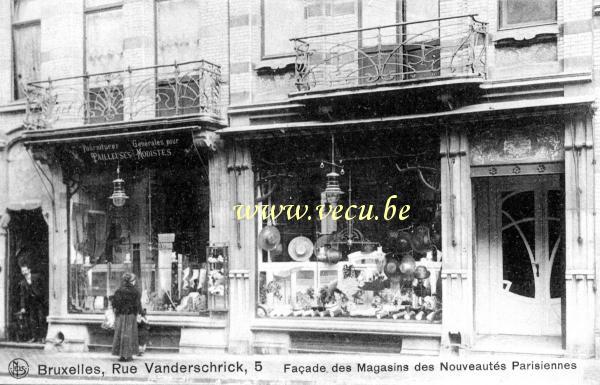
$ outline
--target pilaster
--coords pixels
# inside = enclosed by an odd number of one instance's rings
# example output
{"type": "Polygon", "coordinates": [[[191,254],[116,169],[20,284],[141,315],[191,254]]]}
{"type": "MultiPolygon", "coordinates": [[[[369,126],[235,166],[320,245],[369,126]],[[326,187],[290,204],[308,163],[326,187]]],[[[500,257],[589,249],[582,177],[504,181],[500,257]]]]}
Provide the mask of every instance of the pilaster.
{"type": "Polygon", "coordinates": [[[468,143],[466,133],[458,130],[452,130],[441,134],[441,189],[442,211],[442,268],[441,272],[443,304],[442,346],[447,349],[450,345],[449,333],[455,334],[460,333],[462,346],[469,346],[472,340],[473,328],[473,308],[472,239],[473,235],[472,212],[472,198],[470,172],[470,165],[468,155],[468,143]]]}
{"type": "Polygon", "coordinates": [[[566,347],[569,354],[575,357],[591,357],[594,353],[594,321],[595,289],[594,284],[595,270],[595,257],[594,194],[594,174],[595,164],[593,150],[592,125],[591,113],[579,113],[567,116],[565,128],[565,201],[566,216],[565,231],[566,259],[565,269],[566,301],[566,347]]]}

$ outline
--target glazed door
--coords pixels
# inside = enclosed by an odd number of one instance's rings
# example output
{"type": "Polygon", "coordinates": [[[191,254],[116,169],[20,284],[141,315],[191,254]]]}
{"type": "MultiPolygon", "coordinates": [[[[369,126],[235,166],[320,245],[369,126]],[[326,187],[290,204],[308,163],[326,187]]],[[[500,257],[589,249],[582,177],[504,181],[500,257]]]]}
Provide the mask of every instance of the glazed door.
{"type": "Polygon", "coordinates": [[[484,183],[484,192],[479,192],[478,197],[484,196],[478,215],[476,276],[478,292],[476,298],[478,310],[486,313],[476,318],[479,332],[495,334],[544,335],[561,335],[562,316],[561,301],[564,290],[564,198],[559,175],[526,177],[491,178],[484,183]]]}

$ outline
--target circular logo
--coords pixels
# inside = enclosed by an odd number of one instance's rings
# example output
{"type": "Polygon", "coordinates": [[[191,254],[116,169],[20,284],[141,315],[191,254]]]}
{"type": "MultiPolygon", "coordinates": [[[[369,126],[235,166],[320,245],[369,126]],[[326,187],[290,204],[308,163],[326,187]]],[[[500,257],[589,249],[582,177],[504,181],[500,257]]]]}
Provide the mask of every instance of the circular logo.
{"type": "Polygon", "coordinates": [[[26,377],[29,372],[29,366],[28,362],[21,358],[16,358],[9,362],[8,367],[8,371],[11,376],[16,379],[20,379],[26,377]]]}

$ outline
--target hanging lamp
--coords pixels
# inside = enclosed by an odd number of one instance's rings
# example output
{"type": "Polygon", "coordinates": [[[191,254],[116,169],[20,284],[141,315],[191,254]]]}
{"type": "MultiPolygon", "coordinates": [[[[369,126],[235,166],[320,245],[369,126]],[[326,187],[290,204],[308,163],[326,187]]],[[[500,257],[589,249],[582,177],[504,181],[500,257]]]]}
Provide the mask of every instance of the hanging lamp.
{"type": "Polygon", "coordinates": [[[120,168],[118,165],[117,170],[117,178],[113,180],[113,192],[109,199],[111,199],[115,207],[120,207],[124,206],[126,202],[129,197],[126,194],[124,188],[124,180],[120,178],[120,168]]]}
{"type": "Polygon", "coordinates": [[[326,176],[327,178],[326,187],[324,191],[327,202],[332,205],[337,205],[338,202],[341,195],[344,194],[340,187],[339,179],[340,175],[344,174],[343,166],[337,165],[335,162],[335,146],[334,137],[332,134],[331,139],[331,162],[321,162],[321,168],[324,168],[324,163],[327,163],[331,165],[331,171],[326,176]],[[340,173],[336,173],[336,167],[340,167],[341,169],[340,173]]]}

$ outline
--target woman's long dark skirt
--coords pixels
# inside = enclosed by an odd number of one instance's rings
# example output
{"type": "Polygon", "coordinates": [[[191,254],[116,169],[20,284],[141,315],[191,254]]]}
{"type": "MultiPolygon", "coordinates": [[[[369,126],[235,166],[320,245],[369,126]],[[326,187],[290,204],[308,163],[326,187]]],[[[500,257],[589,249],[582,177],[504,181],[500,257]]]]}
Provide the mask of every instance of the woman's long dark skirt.
{"type": "Polygon", "coordinates": [[[128,359],[139,352],[137,316],[134,314],[129,314],[127,315],[117,315],[115,320],[114,335],[112,350],[112,355],[122,357],[128,359]]]}

